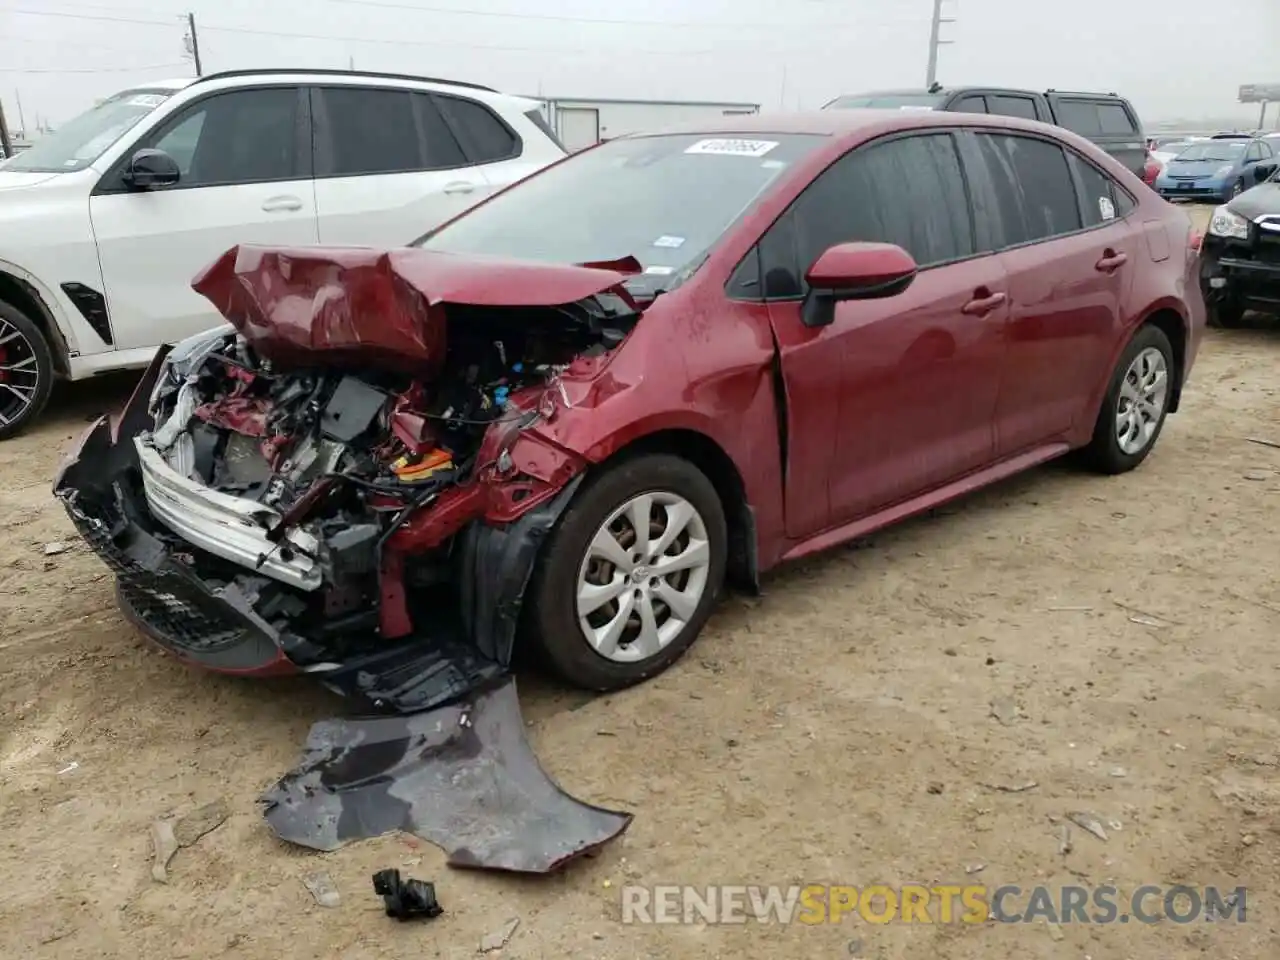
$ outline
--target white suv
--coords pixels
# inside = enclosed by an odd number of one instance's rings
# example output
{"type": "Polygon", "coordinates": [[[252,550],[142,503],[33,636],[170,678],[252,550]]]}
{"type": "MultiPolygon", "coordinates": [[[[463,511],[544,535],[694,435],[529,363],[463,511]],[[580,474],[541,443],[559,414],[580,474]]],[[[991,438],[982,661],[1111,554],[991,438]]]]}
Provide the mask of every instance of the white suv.
{"type": "Polygon", "coordinates": [[[113,96],[0,165],[0,440],[16,434],[40,414],[55,377],[74,379],[149,364],[158,346],[202,331],[222,321],[210,304],[189,287],[195,274],[237,243],[395,246],[409,242],[501,188],[565,156],[535,102],[474,85],[381,74],[255,70],[149,84],[113,96]]]}

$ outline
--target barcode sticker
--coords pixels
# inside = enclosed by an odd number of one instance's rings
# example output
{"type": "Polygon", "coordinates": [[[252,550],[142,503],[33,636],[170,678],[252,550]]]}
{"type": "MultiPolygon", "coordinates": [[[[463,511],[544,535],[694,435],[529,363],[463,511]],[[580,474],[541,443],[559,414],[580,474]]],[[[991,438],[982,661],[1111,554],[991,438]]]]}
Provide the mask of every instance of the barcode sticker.
{"type": "Polygon", "coordinates": [[[684,151],[687,154],[724,155],[733,155],[757,158],[763,157],[778,146],[778,142],[742,139],[707,139],[695,143],[684,151]]]}

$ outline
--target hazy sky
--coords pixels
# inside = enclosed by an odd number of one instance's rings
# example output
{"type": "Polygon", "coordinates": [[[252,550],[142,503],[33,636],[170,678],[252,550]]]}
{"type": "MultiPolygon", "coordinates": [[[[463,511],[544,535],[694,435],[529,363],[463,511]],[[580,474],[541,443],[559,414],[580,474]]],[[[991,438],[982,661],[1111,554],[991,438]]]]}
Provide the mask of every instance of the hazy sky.
{"type": "MultiPolygon", "coordinates": [[[[265,65],[346,68],[351,57],[358,68],[470,79],[513,92],[544,95],[725,100],[813,108],[844,92],[924,83],[931,0],[662,0],[154,0],[0,0],[0,94],[13,127],[18,127],[18,95],[29,127],[38,115],[56,124],[90,106],[94,99],[149,80],[192,73],[183,51],[184,13],[195,12],[205,72],[265,65]]],[[[1131,98],[1145,119],[1258,114],[1234,104],[1239,84],[1280,81],[1280,0],[948,0],[944,36],[955,41],[940,50],[941,82],[1119,91],[1131,98]]]]}

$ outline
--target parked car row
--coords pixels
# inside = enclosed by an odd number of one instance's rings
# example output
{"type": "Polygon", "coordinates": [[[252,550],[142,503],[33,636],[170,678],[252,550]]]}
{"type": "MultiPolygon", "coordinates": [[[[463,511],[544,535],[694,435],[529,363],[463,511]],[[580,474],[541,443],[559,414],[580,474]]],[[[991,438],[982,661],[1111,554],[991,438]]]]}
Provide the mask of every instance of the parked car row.
{"type": "MultiPolygon", "coordinates": [[[[1102,474],[1134,470],[1152,451],[1194,365],[1205,317],[1190,217],[1149,191],[1129,168],[1085,138],[1029,119],[939,111],[836,110],[744,118],[613,140],[540,169],[438,226],[425,216],[418,241],[354,249],[282,241],[231,248],[197,277],[193,291],[227,323],[158,353],[119,420],[95,423],[54,484],[80,534],[118,573],[120,606],[149,635],[187,661],[239,674],[302,670],[390,709],[421,710],[461,696],[505,669],[517,643],[532,643],[567,681],[598,691],[632,685],[669,667],[693,644],[728,581],[752,587],[776,564],[819,551],[1072,451],[1102,474]]],[[[113,149],[105,167],[148,177],[182,162],[145,133],[113,149]]],[[[409,101],[416,121],[452,115],[435,98],[462,97],[489,106],[516,132],[523,107],[449,87],[409,101]]],[[[333,115],[328,92],[289,88],[321,144],[333,115]]],[[[272,178],[253,194],[257,205],[298,190],[272,178]]],[[[145,201],[175,196],[167,187],[119,196],[145,201]]],[[[366,130],[387,141],[405,132],[366,130]]]]}

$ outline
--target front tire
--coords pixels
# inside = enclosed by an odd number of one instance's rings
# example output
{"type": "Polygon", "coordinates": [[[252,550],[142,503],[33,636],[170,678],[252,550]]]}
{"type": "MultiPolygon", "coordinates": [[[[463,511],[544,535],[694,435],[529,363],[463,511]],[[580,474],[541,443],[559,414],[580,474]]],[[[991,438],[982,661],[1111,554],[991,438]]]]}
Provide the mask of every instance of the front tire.
{"type": "Polygon", "coordinates": [[[593,479],[574,499],[549,539],[531,587],[530,626],[549,666],[566,681],[589,690],[606,691],[632,686],[667,669],[690,647],[709,618],[724,582],[728,542],[724,508],[711,481],[690,462],[674,456],[656,453],[625,460],[593,479]]]}
{"type": "Polygon", "coordinates": [[[1245,309],[1238,297],[1228,295],[1219,299],[1207,301],[1207,324],[1212,327],[1227,329],[1237,328],[1243,325],[1245,309]]]}
{"type": "Polygon", "coordinates": [[[37,419],[48,402],[54,374],[52,352],[45,336],[39,328],[25,313],[0,300],[0,442],[19,435],[37,419]]]}
{"type": "Polygon", "coordinates": [[[1172,347],[1166,334],[1157,327],[1148,324],[1138,330],[1120,357],[1101,407],[1091,442],[1083,451],[1088,466],[1101,473],[1113,475],[1133,470],[1146,459],[1162,431],[1172,396],[1175,366],[1172,347]]]}

